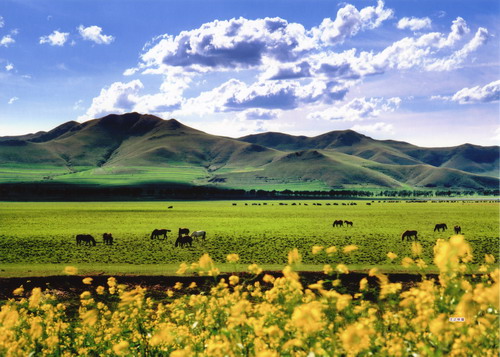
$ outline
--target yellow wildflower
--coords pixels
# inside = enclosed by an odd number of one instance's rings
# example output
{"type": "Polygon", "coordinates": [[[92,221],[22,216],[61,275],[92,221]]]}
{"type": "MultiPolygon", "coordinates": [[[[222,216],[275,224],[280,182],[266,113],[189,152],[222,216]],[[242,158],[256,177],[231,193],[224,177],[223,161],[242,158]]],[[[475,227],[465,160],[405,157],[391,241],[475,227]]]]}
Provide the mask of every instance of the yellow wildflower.
{"type": "Polygon", "coordinates": [[[342,274],[348,274],[349,272],[348,267],[346,265],[342,264],[338,264],[336,268],[336,272],[337,271],[342,274]]]}
{"type": "Polygon", "coordinates": [[[351,245],[353,244],[349,245],[348,245],[343,248],[343,253],[348,254],[356,250],[358,250],[358,247],[355,245],[351,245]]]}
{"type": "Polygon", "coordinates": [[[418,242],[412,242],[412,244],[411,248],[413,256],[417,257],[421,256],[422,252],[422,247],[420,243],[418,242]]]}
{"type": "Polygon", "coordinates": [[[312,254],[315,255],[319,253],[323,248],[323,246],[313,246],[312,249],[312,254]]]}
{"type": "Polygon", "coordinates": [[[387,255],[387,256],[391,261],[397,258],[397,254],[396,254],[392,252],[388,252],[387,255]]]}
{"type": "Polygon", "coordinates": [[[408,257],[404,257],[401,262],[401,265],[404,267],[409,267],[414,264],[414,263],[413,259],[412,259],[408,257]]]}
{"type": "Polygon", "coordinates": [[[82,279],[82,282],[87,285],[93,284],[92,283],[93,279],[89,277],[85,277],[87,278],[82,279]]]}
{"type": "Polygon", "coordinates": [[[309,303],[301,305],[295,307],[291,320],[293,324],[297,329],[309,334],[322,330],[325,324],[323,311],[321,303],[318,301],[314,301],[309,303]]]}
{"type": "Polygon", "coordinates": [[[13,295],[19,296],[23,294],[24,293],[24,289],[22,285],[21,287],[17,288],[13,291],[13,295]]]}
{"type": "Polygon", "coordinates": [[[63,271],[65,274],[70,275],[76,275],[78,272],[78,268],[71,266],[66,266],[63,271]]]}
{"type": "Polygon", "coordinates": [[[288,254],[288,264],[292,265],[296,263],[300,263],[301,259],[301,256],[297,248],[293,248],[288,254]]]}
{"type": "Polygon", "coordinates": [[[340,339],[345,350],[349,355],[357,355],[361,352],[369,348],[371,343],[370,340],[370,336],[372,331],[366,326],[360,323],[355,323],[342,330],[340,334],[340,339]]]}
{"type": "Polygon", "coordinates": [[[323,271],[325,275],[330,275],[335,270],[330,266],[332,265],[327,264],[325,266],[324,264],[323,271]]]}
{"type": "Polygon", "coordinates": [[[230,285],[237,285],[239,281],[239,277],[235,275],[231,275],[229,278],[229,281],[230,285]]]}
{"type": "Polygon", "coordinates": [[[209,270],[213,268],[214,264],[213,260],[212,259],[208,254],[209,253],[206,253],[202,255],[199,260],[199,267],[204,270],[209,270]]]}
{"type": "Polygon", "coordinates": [[[176,274],[180,275],[184,275],[188,268],[189,268],[187,264],[183,262],[179,265],[179,269],[176,272],[176,274]]]}
{"type": "Polygon", "coordinates": [[[228,254],[226,258],[227,261],[231,263],[237,263],[235,262],[239,261],[239,256],[240,255],[232,253],[234,254],[228,254]]]}
{"type": "Polygon", "coordinates": [[[486,254],[485,256],[485,260],[486,264],[490,265],[495,263],[495,257],[491,254],[486,254]]]}
{"type": "Polygon", "coordinates": [[[248,266],[248,271],[256,275],[259,275],[262,271],[262,269],[255,263],[248,266]]]}
{"type": "Polygon", "coordinates": [[[123,340],[113,346],[113,352],[119,356],[128,354],[129,344],[127,341],[123,341],[123,340]]]}
{"type": "Polygon", "coordinates": [[[325,250],[328,255],[330,255],[337,252],[337,248],[334,246],[332,246],[330,247],[325,250]]]}

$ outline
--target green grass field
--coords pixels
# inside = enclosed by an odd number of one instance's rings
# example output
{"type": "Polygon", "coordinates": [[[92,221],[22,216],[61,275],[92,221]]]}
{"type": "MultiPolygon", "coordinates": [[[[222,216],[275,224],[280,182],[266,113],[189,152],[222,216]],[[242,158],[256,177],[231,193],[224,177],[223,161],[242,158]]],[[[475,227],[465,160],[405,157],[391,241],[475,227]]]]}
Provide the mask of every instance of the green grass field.
{"type": "Polygon", "coordinates": [[[302,270],[321,270],[324,264],[346,263],[357,269],[365,269],[376,265],[388,270],[399,270],[401,258],[411,255],[411,243],[401,241],[401,233],[408,229],[417,230],[423,249],[423,259],[431,266],[434,244],[438,238],[446,239],[453,234],[453,225],[460,225],[466,239],[472,244],[476,264],[481,262],[485,254],[492,254],[499,259],[499,207],[497,203],[445,202],[410,203],[405,202],[393,203],[376,201],[367,206],[365,201],[321,201],[321,206],[313,205],[314,201],[287,201],[288,205],[279,205],[279,201],[241,201],[235,206],[229,201],[184,202],[105,202],[49,203],[1,202],[0,207],[0,276],[16,276],[42,274],[58,274],[65,265],[74,265],[86,272],[104,272],[130,274],[168,274],[174,272],[180,262],[196,262],[205,251],[218,263],[224,263],[227,253],[237,253],[240,257],[240,265],[221,266],[227,270],[244,270],[249,263],[258,263],[269,269],[278,269],[286,263],[288,250],[297,247],[303,258],[302,270]],[[192,248],[173,247],[179,227],[207,231],[207,241],[195,240],[192,248]],[[359,249],[347,255],[341,252],[328,256],[324,251],[314,256],[310,251],[313,245],[342,247],[354,243],[359,249]],[[75,246],[75,234],[93,234],[98,243],[95,247],[75,246]],[[172,230],[167,240],[150,240],[150,233],[155,228],[172,230]],[[354,227],[333,228],[331,223],[337,219],[353,221],[354,227]],[[107,246],[102,243],[103,232],[112,232],[116,245],[107,246]],[[434,224],[445,222],[449,228],[445,233],[433,232],[434,224]],[[385,254],[390,251],[396,253],[398,257],[392,264],[385,254]]]}

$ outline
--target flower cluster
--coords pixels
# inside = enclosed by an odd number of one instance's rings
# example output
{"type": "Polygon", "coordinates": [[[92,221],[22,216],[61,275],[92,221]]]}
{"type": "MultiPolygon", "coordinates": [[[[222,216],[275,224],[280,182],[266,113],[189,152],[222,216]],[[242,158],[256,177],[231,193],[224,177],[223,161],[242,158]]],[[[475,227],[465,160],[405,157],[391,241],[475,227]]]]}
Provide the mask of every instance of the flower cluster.
{"type": "MultiPolygon", "coordinates": [[[[348,276],[350,270],[343,263],[325,270],[325,279],[304,287],[293,267],[302,258],[296,248],[287,255],[289,263],[278,277],[266,274],[256,265],[248,266],[254,277],[232,275],[227,279],[217,279],[208,293],[193,294],[192,285],[176,284],[161,301],[148,298],[146,289],[139,287],[127,289],[111,277],[105,286],[95,286],[91,278],[83,279],[90,289],[81,294],[75,313],[67,313],[68,305],[60,302],[49,293],[37,288],[27,293],[21,288],[15,290],[16,298],[3,302],[0,312],[0,356],[38,355],[51,356],[237,356],[411,356],[465,356],[470,355],[497,356],[499,346],[499,271],[492,256],[487,255],[479,275],[473,278],[465,274],[464,266],[472,257],[470,246],[462,237],[454,237],[449,241],[437,241],[434,261],[439,270],[439,281],[425,277],[414,286],[404,289],[401,283],[391,282],[388,276],[373,268],[355,291],[347,293],[339,278],[348,276]]],[[[216,276],[219,272],[209,255],[203,255],[197,263],[181,265],[178,272],[195,271],[201,275],[216,276]]],[[[418,258],[421,248],[415,244],[412,255],[418,258]]],[[[229,263],[238,261],[238,256],[234,254],[227,256],[229,263]]],[[[358,248],[349,246],[342,250],[347,254],[358,248]]],[[[388,253],[389,260],[396,259],[395,253],[388,253]]],[[[323,248],[313,247],[316,254],[323,248]]]]}

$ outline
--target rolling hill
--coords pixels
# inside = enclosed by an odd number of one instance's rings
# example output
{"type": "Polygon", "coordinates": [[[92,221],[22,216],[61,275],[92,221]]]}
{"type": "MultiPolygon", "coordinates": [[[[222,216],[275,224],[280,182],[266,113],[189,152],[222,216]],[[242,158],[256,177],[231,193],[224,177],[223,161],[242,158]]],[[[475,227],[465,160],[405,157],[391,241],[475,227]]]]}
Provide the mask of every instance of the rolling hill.
{"type": "Polygon", "coordinates": [[[111,115],[81,123],[70,121],[59,126],[50,131],[18,136],[0,137],[0,182],[34,182],[45,181],[73,183],[134,184],[140,182],[171,182],[248,189],[292,189],[371,188],[389,188],[442,187],[472,189],[499,188],[499,146],[485,147],[467,144],[448,148],[424,148],[398,141],[379,141],[351,130],[329,132],[315,137],[296,136],[280,133],[263,133],[235,139],[208,134],[182,124],[175,119],[165,120],[152,115],[129,113],[121,115],[111,115]]]}

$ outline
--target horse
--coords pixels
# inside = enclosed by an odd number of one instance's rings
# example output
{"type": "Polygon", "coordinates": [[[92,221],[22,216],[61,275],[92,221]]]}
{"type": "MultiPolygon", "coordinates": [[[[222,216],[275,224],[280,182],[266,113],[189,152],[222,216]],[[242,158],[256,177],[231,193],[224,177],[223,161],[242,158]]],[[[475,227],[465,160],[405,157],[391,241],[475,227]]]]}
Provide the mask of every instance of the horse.
{"type": "Polygon", "coordinates": [[[333,227],[343,227],[343,220],[335,220],[333,223],[333,227]]]}
{"type": "Polygon", "coordinates": [[[103,240],[104,244],[108,245],[112,245],[113,243],[113,237],[111,233],[104,233],[103,236],[103,240]]]}
{"type": "Polygon", "coordinates": [[[457,225],[455,226],[454,227],[454,231],[456,235],[461,234],[461,227],[457,225]]]}
{"type": "Polygon", "coordinates": [[[444,223],[439,223],[441,224],[436,224],[434,229],[434,233],[436,231],[440,232],[438,231],[445,231],[447,229],[447,225],[444,223]]]}
{"type": "Polygon", "coordinates": [[[199,230],[201,231],[197,231],[193,232],[192,231],[191,238],[196,238],[201,237],[204,241],[206,237],[206,233],[207,232],[199,230]]]}
{"type": "Polygon", "coordinates": [[[154,238],[160,239],[160,235],[161,237],[163,234],[163,239],[166,239],[167,237],[167,233],[170,232],[171,232],[171,230],[165,229],[154,229],[152,233],[151,234],[151,239],[156,239],[154,238]]]}
{"type": "Polygon", "coordinates": [[[353,226],[353,222],[352,221],[348,221],[346,220],[343,222],[347,225],[345,226],[349,226],[352,227],[353,226]]]}
{"type": "Polygon", "coordinates": [[[84,241],[85,245],[89,246],[91,245],[96,246],[96,242],[93,236],[88,234],[80,234],[76,235],[76,244],[81,246],[84,241]]]}
{"type": "Polygon", "coordinates": [[[412,237],[415,239],[413,240],[418,240],[417,233],[417,231],[413,230],[406,230],[402,235],[402,241],[406,238],[409,242],[410,237],[412,237]]]}
{"type": "Polygon", "coordinates": [[[187,228],[179,228],[178,236],[180,237],[181,236],[184,234],[185,235],[189,235],[190,230],[187,228]]]}
{"type": "Polygon", "coordinates": [[[184,247],[184,245],[189,245],[191,248],[193,239],[188,235],[184,235],[186,236],[180,236],[176,239],[175,246],[175,247],[180,246],[180,247],[184,247]]]}

